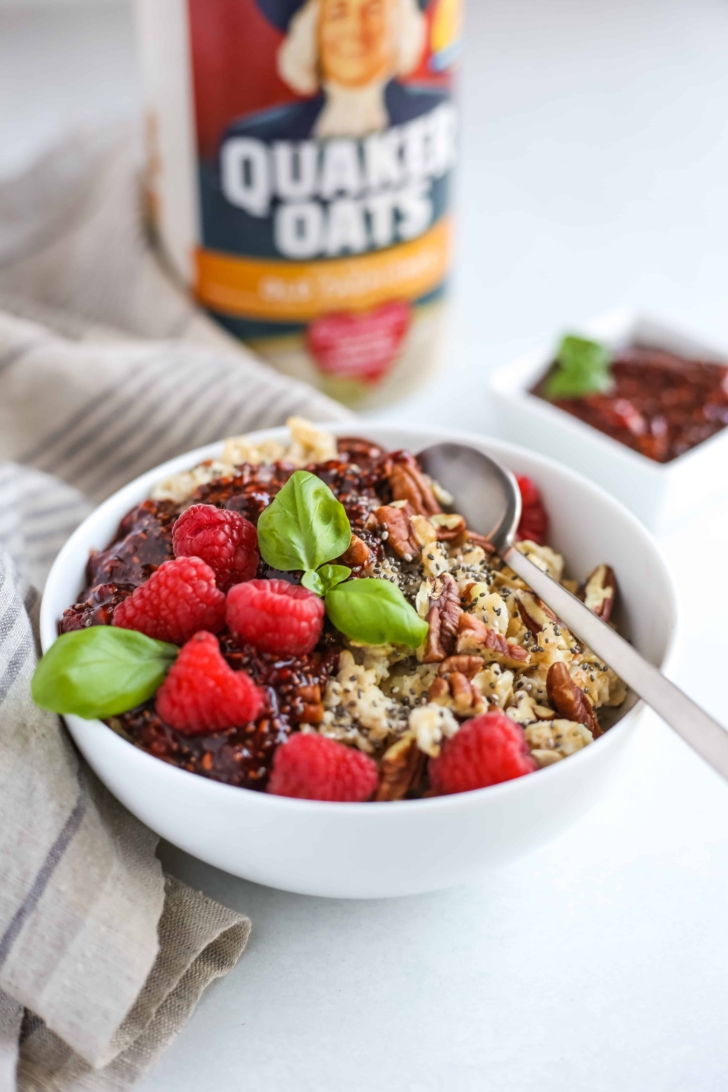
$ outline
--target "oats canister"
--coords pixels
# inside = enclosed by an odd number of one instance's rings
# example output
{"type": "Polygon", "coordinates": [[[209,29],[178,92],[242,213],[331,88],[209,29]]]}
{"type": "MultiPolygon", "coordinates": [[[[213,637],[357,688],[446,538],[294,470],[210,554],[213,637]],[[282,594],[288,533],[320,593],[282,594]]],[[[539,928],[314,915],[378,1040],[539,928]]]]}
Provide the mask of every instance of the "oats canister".
{"type": "Polygon", "coordinates": [[[148,202],[153,231],[168,262],[217,321],[285,373],[310,381],[345,402],[361,405],[380,403],[420,384],[443,352],[446,283],[450,264],[452,177],[457,148],[457,117],[452,92],[460,29],[460,0],[136,0],[147,108],[148,202]]]}

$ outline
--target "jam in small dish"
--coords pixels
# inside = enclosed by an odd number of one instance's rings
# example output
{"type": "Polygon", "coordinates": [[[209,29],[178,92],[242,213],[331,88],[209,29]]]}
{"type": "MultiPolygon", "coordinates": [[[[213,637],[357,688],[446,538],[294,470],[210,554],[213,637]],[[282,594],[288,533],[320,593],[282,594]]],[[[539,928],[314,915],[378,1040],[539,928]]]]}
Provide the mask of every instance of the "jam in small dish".
{"type": "Polygon", "coordinates": [[[569,335],[563,339],[556,359],[545,376],[537,383],[532,392],[587,424],[658,463],[668,463],[712,437],[728,425],[728,365],[714,361],[682,356],[659,348],[636,344],[610,352],[598,343],[569,335]]]}

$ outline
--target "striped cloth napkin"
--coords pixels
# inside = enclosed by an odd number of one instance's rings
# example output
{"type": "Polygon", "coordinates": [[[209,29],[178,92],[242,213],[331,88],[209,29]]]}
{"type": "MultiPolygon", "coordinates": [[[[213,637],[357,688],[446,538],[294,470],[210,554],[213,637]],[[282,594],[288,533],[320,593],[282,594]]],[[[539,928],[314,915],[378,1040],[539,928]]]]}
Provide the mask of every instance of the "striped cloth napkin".
{"type": "Polygon", "coordinates": [[[176,454],[221,437],[283,422],[291,413],[326,421],[349,416],[345,410],[311,389],[276,375],[220,333],[167,277],[146,244],[139,220],[136,138],[128,131],[78,134],[46,156],[25,178],[0,185],[0,1092],[124,1092],[142,1075],[184,1024],[208,983],[232,969],[246,944],[250,922],[164,874],[155,856],[156,837],[113,799],[80,758],[57,717],[34,708],[28,687],[38,655],[37,621],[38,591],[61,544],[93,505],[139,473],[176,454]]]}

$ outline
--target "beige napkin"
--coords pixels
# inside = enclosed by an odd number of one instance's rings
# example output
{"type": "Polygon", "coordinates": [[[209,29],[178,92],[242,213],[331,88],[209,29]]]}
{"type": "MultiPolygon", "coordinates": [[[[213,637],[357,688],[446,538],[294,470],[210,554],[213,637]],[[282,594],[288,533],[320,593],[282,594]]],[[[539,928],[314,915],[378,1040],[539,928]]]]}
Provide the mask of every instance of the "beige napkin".
{"type": "Polygon", "coordinates": [[[135,140],[128,130],[112,137],[80,134],[54,151],[24,179],[0,186],[0,412],[0,1092],[123,1092],[143,1073],[182,1027],[206,986],[234,966],[248,938],[249,921],[164,875],[155,856],[156,837],[118,804],[83,763],[57,717],[35,709],[28,687],[37,657],[37,592],[59,547],[94,502],[159,461],[214,439],[283,421],[292,413],[320,420],[348,417],[341,407],[308,388],[274,374],[216,330],[167,277],[145,243],[139,219],[135,140]]]}

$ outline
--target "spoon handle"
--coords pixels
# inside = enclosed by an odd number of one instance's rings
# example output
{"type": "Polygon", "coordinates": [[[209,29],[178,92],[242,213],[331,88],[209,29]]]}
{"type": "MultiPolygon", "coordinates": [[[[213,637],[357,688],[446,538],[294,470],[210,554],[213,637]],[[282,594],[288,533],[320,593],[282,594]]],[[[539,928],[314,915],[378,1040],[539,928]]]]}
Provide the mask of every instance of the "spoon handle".
{"type": "Polygon", "coordinates": [[[513,546],[502,554],[504,560],[558,616],[575,635],[618,674],[621,679],[721,775],[728,780],[728,732],[642,656],[629,644],[579,600],[540,569],[513,546]]]}

